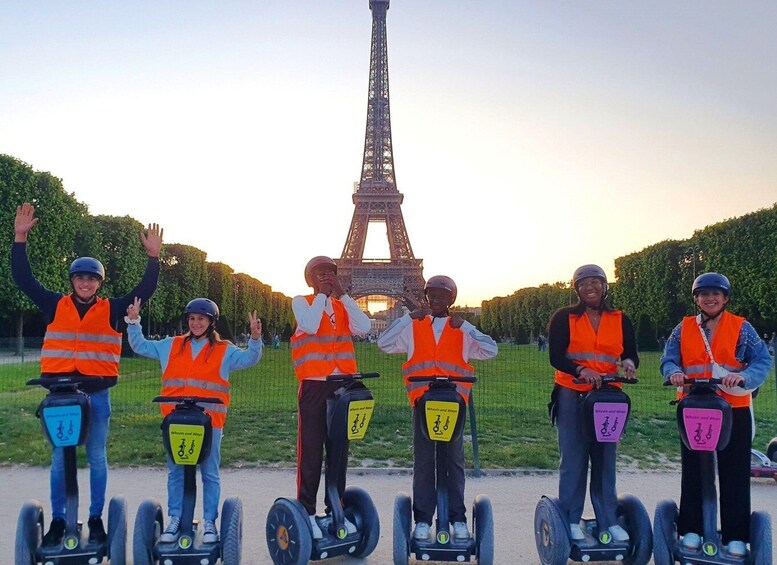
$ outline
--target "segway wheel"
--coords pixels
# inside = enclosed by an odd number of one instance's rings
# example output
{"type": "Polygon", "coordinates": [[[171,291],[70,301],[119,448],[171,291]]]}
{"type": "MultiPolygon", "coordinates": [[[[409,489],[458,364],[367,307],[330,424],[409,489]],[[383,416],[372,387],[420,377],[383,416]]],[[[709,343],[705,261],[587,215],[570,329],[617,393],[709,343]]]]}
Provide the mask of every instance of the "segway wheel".
{"type": "Polygon", "coordinates": [[[768,445],[766,454],[769,459],[773,462],[777,463],[777,438],[772,438],[768,445]]]}
{"type": "Polygon", "coordinates": [[[120,496],[111,498],[109,505],[107,541],[108,541],[108,557],[112,565],[125,565],[127,561],[126,556],[127,516],[127,507],[125,499],[120,496]]]}
{"type": "Polygon", "coordinates": [[[137,512],[133,532],[133,565],[155,565],[154,548],[158,541],[163,531],[163,514],[161,504],[156,500],[150,499],[142,502],[137,512]]]}
{"type": "Polygon", "coordinates": [[[644,506],[639,499],[632,495],[626,494],[618,497],[617,517],[623,522],[622,526],[629,533],[631,544],[629,555],[622,561],[628,565],[647,565],[652,555],[653,547],[653,534],[649,516],[644,506]]]}
{"type": "Polygon", "coordinates": [[[242,504],[239,498],[227,498],[222,505],[221,532],[221,549],[222,555],[221,557],[223,565],[240,565],[242,549],[242,528],[243,524],[242,517],[242,504]]]}
{"type": "Polygon", "coordinates": [[[751,563],[754,565],[766,565],[772,563],[772,534],[771,519],[769,514],[765,512],[754,512],[751,514],[750,527],[750,545],[751,563]]]}
{"type": "Polygon", "coordinates": [[[35,565],[37,562],[37,549],[42,543],[44,524],[44,516],[41,503],[36,500],[25,502],[22,507],[19,514],[17,525],[15,544],[15,565],[35,565]]]}
{"type": "Polygon", "coordinates": [[[664,500],[659,502],[656,508],[653,524],[653,557],[655,565],[672,565],[675,563],[674,552],[674,548],[677,537],[677,533],[676,524],[678,516],[678,509],[676,503],[672,500],[664,500]]]}
{"type": "Polygon", "coordinates": [[[343,499],[345,513],[351,515],[358,530],[362,536],[362,540],[356,550],[352,555],[356,557],[365,557],[371,554],[376,548],[380,538],[380,530],[379,515],[371,498],[366,491],[358,487],[349,487],[344,490],[343,499]]]}
{"type": "Polygon", "coordinates": [[[542,565],[565,565],[570,555],[571,548],[566,525],[555,503],[547,497],[543,496],[536,506],[534,522],[535,542],[542,565]]]}
{"type": "Polygon", "coordinates": [[[477,559],[477,563],[481,565],[493,565],[494,559],[494,525],[492,507],[490,500],[486,495],[478,495],[475,499],[472,512],[473,520],[473,529],[475,537],[475,551],[477,559]]]}
{"type": "Polygon", "coordinates": [[[393,520],[393,561],[394,565],[407,565],[409,561],[410,549],[411,521],[411,499],[406,493],[401,492],[395,497],[393,520]]]}
{"type": "Polygon", "coordinates": [[[307,514],[301,504],[295,500],[284,498],[280,498],[275,501],[268,514],[266,525],[266,536],[269,553],[275,565],[303,565],[309,562],[312,551],[312,532],[307,514]]]}

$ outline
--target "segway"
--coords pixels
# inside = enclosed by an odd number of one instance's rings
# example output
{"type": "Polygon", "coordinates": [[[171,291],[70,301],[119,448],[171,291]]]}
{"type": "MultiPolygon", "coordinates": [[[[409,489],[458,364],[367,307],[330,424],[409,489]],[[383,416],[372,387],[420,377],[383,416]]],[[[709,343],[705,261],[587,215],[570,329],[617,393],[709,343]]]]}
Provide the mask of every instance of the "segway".
{"type": "Polygon", "coordinates": [[[357,557],[366,557],[374,551],[380,538],[379,516],[370,496],[363,489],[356,487],[347,487],[341,497],[337,487],[338,464],[348,447],[348,440],[359,440],[365,437],[374,408],[374,400],[368,388],[362,383],[362,379],[379,377],[379,373],[362,373],[349,375],[330,375],[326,381],[343,383],[335,392],[334,398],[327,400],[327,426],[325,478],[326,494],[331,506],[330,513],[325,516],[315,518],[324,536],[320,539],[314,539],[307,511],[298,500],[286,497],[276,499],[268,514],[266,524],[266,537],[269,554],[275,564],[292,565],[303,565],[312,560],[320,560],[342,555],[357,557]],[[346,516],[356,527],[356,532],[349,534],[344,524],[346,516]]]}
{"type": "MultiPolygon", "coordinates": [[[[621,561],[629,565],[643,565],[648,563],[652,554],[653,536],[648,513],[639,499],[632,495],[626,494],[618,496],[616,512],[617,523],[629,534],[629,541],[615,541],[604,525],[600,528],[596,518],[584,517],[580,525],[585,537],[581,540],[572,540],[566,515],[558,499],[544,496],[539,501],[535,510],[534,526],[536,546],[543,565],[564,565],[569,559],[579,562],[602,561],[621,561]]],[[[604,443],[617,443],[621,438],[627,425],[630,411],[630,400],[627,394],[612,383],[636,384],[639,379],[623,377],[616,374],[603,374],[601,388],[591,390],[582,399],[583,404],[581,428],[586,441],[604,443]]],[[[585,384],[585,379],[572,379],[577,384],[585,384]]]]}
{"type": "Polygon", "coordinates": [[[90,429],[90,399],[79,387],[86,382],[95,383],[100,377],[48,375],[41,378],[27,381],[26,385],[41,385],[49,391],[39,405],[36,415],[40,418],[44,435],[53,448],[63,448],[66,502],[65,531],[62,542],[56,545],[43,545],[44,513],[41,503],[36,500],[27,501],[22,507],[18,518],[15,547],[15,565],[34,565],[40,562],[48,565],[71,564],[75,565],[100,563],[107,557],[113,565],[124,565],[126,561],[126,503],[123,497],[112,497],[109,503],[108,528],[106,542],[90,544],[78,516],[79,497],[77,477],[76,447],[86,443],[90,429]]]}
{"type": "Polygon", "coordinates": [[[690,393],[677,404],[677,422],[682,441],[688,449],[699,452],[700,458],[702,489],[703,541],[699,548],[694,549],[683,546],[677,534],[678,507],[673,500],[663,500],[657,505],[654,518],[654,560],[656,565],[669,565],[679,561],[684,564],[741,564],[764,565],[772,563],[772,539],[770,514],[763,512],[752,512],[750,519],[750,548],[747,556],[741,557],[731,555],[723,545],[717,527],[718,519],[717,510],[718,500],[715,482],[716,451],[724,449],[730,440],[732,421],[731,407],[723,398],[716,394],[717,385],[723,384],[720,378],[686,379],[683,384],[690,385],[690,393]]]}
{"type": "Polygon", "coordinates": [[[494,524],[490,499],[484,495],[478,495],[474,501],[472,513],[472,532],[467,540],[457,540],[451,534],[448,493],[448,444],[460,437],[464,426],[466,405],[463,398],[457,391],[456,383],[473,383],[478,380],[474,377],[434,376],[424,377],[407,377],[410,382],[429,382],[428,390],[417,400],[416,409],[422,411],[427,425],[423,429],[425,436],[435,443],[436,499],[436,536],[431,540],[418,540],[411,535],[412,521],[412,503],[409,495],[401,491],[395,498],[393,521],[393,561],[395,565],[407,565],[411,554],[422,561],[449,561],[468,562],[474,557],[476,562],[482,565],[491,565],[494,561],[494,524]]]}
{"type": "Polygon", "coordinates": [[[242,506],[239,498],[227,498],[222,505],[220,541],[209,543],[202,542],[203,534],[200,523],[194,519],[197,494],[196,475],[197,464],[205,460],[210,453],[212,440],[212,427],[211,418],[198,403],[222,404],[222,399],[211,397],[181,396],[158,396],[152,400],[159,403],[175,403],[175,409],[165,417],[161,425],[163,440],[166,451],[176,464],[184,466],[184,491],[180,531],[177,540],[165,543],[159,540],[164,530],[163,510],[159,500],[147,499],[141,503],[136,516],[133,539],[133,565],[210,565],[220,561],[225,565],[239,565],[241,560],[242,532],[242,506]]]}

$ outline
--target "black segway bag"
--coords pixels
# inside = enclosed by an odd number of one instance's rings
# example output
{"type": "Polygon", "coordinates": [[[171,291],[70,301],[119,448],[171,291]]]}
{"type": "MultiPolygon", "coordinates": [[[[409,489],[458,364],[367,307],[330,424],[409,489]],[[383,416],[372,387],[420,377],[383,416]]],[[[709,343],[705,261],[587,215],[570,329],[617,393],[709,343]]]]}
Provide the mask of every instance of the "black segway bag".
{"type": "Polygon", "coordinates": [[[62,391],[52,390],[40,403],[37,413],[41,420],[43,431],[46,438],[54,447],[82,446],[87,440],[89,431],[90,403],[88,396],[79,390],[72,390],[62,391]]]}
{"type": "Polygon", "coordinates": [[[677,422],[683,444],[692,451],[711,451],[724,449],[728,444],[731,436],[732,414],[730,404],[715,392],[714,388],[704,388],[686,396],[678,403],[677,414],[677,422]]]}
{"type": "Polygon", "coordinates": [[[202,408],[195,405],[178,404],[173,411],[164,418],[161,427],[165,448],[177,465],[195,465],[205,460],[210,452],[212,440],[212,424],[210,416],[204,412],[202,408]]]}
{"type": "Polygon", "coordinates": [[[583,396],[581,411],[581,429],[586,442],[614,443],[619,441],[626,427],[630,411],[630,397],[620,388],[604,385],[599,389],[594,389],[583,396]]]}
{"type": "Polygon", "coordinates": [[[426,437],[432,441],[450,442],[458,439],[462,432],[465,416],[466,405],[463,398],[456,390],[455,384],[449,383],[451,388],[443,388],[437,384],[425,392],[418,400],[416,404],[416,410],[421,410],[427,425],[423,427],[426,437]]]}
{"type": "Polygon", "coordinates": [[[328,437],[346,437],[350,440],[359,440],[365,437],[374,408],[374,400],[371,392],[361,381],[353,381],[335,391],[333,398],[327,399],[327,423],[328,437]]]}

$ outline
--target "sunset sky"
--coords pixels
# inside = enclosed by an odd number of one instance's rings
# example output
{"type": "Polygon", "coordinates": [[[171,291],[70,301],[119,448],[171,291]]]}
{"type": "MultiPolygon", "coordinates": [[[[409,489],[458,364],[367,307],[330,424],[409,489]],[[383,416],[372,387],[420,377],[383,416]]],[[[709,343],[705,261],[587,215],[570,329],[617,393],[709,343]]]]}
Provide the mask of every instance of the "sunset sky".
{"type": "MultiPolygon", "coordinates": [[[[415,257],[424,259],[424,275],[446,274],[458,281],[460,304],[472,304],[528,286],[570,279],[577,265],[596,262],[612,274],[614,259],[665,239],[683,239],[706,225],[777,203],[777,2],[757,2],[434,0],[392,0],[388,18],[391,113],[397,186],[405,196],[403,211],[415,257]]],[[[367,0],[329,0],[57,2],[5,0],[0,7],[0,150],[57,176],[93,214],[128,215],[164,226],[166,242],[187,243],[290,296],[307,292],[301,271],[312,255],[340,256],[353,212],[351,193],[360,173],[366,115],[371,19],[367,0]]],[[[384,255],[385,238],[371,232],[368,247],[373,255],[384,255]]]]}

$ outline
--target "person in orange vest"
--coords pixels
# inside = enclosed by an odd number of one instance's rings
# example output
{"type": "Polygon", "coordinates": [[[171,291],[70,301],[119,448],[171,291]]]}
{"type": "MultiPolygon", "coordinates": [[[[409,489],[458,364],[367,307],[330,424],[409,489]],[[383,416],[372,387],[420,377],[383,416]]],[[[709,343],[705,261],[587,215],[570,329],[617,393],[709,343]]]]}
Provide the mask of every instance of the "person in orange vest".
{"type": "MultiPolygon", "coordinates": [[[[337,266],[331,257],[316,256],[307,263],[304,271],[305,281],[315,291],[310,295],[293,297],[292,308],[297,326],[290,343],[294,369],[298,382],[297,498],[307,511],[314,538],[321,539],[323,534],[315,519],[317,494],[320,482],[326,433],[327,399],[331,399],[342,383],[326,382],[326,377],[335,374],[353,374],[358,372],[352,335],[364,336],[371,330],[371,321],[352,298],[345,293],[337,276],[337,266]]],[[[328,464],[337,466],[339,472],[337,484],[341,497],[345,489],[348,450],[344,449],[341,462],[329,461],[330,454],[327,452],[328,464]]],[[[349,534],[356,531],[355,525],[346,519],[345,525],[349,534]]],[[[325,502],[327,510],[341,501],[330,501],[327,495],[325,502]]]]}
{"type": "MultiPolygon", "coordinates": [[[[413,408],[414,449],[413,493],[414,537],[420,540],[430,539],[432,523],[436,508],[435,444],[423,434],[424,414],[414,406],[428,387],[428,383],[412,383],[406,379],[412,376],[474,376],[474,368],[468,363],[469,359],[485,360],[495,357],[498,352],[496,341],[456,314],[451,316],[449,312],[457,297],[457,286],[450,277],[440,275],[429,278],[423,289],[429,306],[422,306],[394,321],[378,339],[378,348],[387,353],[406,353],[408,359],[403,365],[403,375],[410,403],[413,408]]],[[[463,437],[462,433],[457,440],[448,445],[448,489],[450,513],[454,538],[458,540],[469,539],[464,500],[465,483],[463,437]]],[[[468,401],[472,383],[456,383],[458,392],[468,401]]]]}
{"type": "MultiPolygon", "coordinates": [[[[724,380],[717,393],[732,405],[732,430],[728,446],[717,453],[722,541],[731,555],[743,557],[747,555],[746,544],[750,539],[750,451],[752,442],[753,424],[751,408],[751,392],[763,384],[768,376],[772,362],[768,349],[748,320],[726,311],[732,290],[728,278],[717,272],[708,272],[697,276],[692,285],[693,300],[700,310],[699,315],[686,317],[675,327],[666,343],[660,367],[664,379],[681,388],[684,378],[720,377],[724,380]]],[[[682,480],[679,515],[677,524],[681,542],[691,550],[701,546],[702,540],[699,533],[703,531],[700,457],[698,452],[689,451],[681,441],[682,480]]]]}
{"type": "MultiPolygon", "coordinates": [[[[47,289],[34,277],[27,254],[27,235],[38,222],[33,205],[25,203],[17,207],[14,227],[15,237],[11,254],[11,274],[19,288],[40,310],[47,323],[41,354],[41,372],[43,378],[59,374],[100,377],[93,382],[81,386],[90,399],[90,432],[85,447],[90,476],[89,543],[103,543],[107,537],[101,516],[104,508],[108,472],[106,448],[111,410],[109,389],[117,383],[122,337],[116,329],[134,295],[149,299],[156,290],[159,274],[159,257],[163,233],[157,224],[149,225],[146,234],[141,230],[140,237],[148,256],[145,272],[140,282],[127,296],[105,299],[97,296],[105,280],[105,270],[101,262],[91,257],[79,257],[70,264],[69,273],[72,292],[65,294],[47,289]],[[91,335],[97,339],[78,339],[84,335],[91,335]]],[[[65,531],[65,510],[66,498],[63,448],[53,448],[50,474],[51,524],[43,540],[43,545],[57,545],[62,542],[65,531]]]]}
{"type": "MultiPolygon", "coordinates": [[[[215,523],[220,497],[220,449],[230,398],[230,373],[253,366],[261,359],[263,348],[261,337],[262,325],[255,312],[249,314],[250,336],[247,349],[242,349],[223,339],[216,330],[219,313],[218,305],[206,298],[195,298],[188,303],[183,314],[189,330],[185,335],[148,341],[143,336],[139,312],[141,300],[137,299],[127,309],[128,336],[130,345],[137,354],[160,361],[162,372],[162,396],[200,396],[221,398],[222,404],[201,404],[211,418],[213,430],[210,455],[199,465],[203,487],[203,543],[216,543],[219,538],[215,523]]],[[[163,542],[175,542],[180,532],[184,490],[184,466],[176,465],[168,453],[168,525],[159,540],[163,542]]],[[[161,404],[162,415],[168,415],[174,407],[170,404],[161,404]]]]}
{"type": "Polygon", "coordinates": [[[549,360],[555,371],[555,384],[551,398],[552,418],[557,424],[560,456],[559,475],[559,501],[569,524],[571,540],[582,541],[585,536],[579,524],[584,508],[589,463],[602,471],[591,474],[590,497],[598,523],[608,529],[615,541],[627,541],[630,535],[617,523],[616,461],[617,443],[602,443],[586,440],[580,427],[581,415],[580,397],[594,387],[601,387],[601,374],[616,373],[621,368],[626,376],[635,377],[639,361],[633,324],[621,311],[610,308],[606,302],[608,287],[606,273],[597,265],[590,264],[579,267],[573,274],[573,286],[579,300],[576,305],[559,309],[551,317],[548,330],[549,360]],[[575,377],[585,379],[585,384],[574,384],[575,377]]]}

